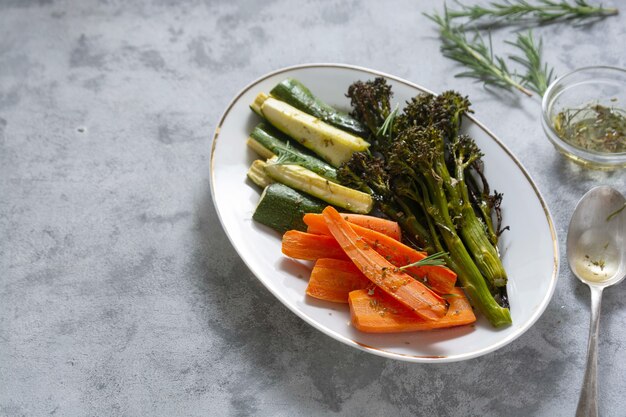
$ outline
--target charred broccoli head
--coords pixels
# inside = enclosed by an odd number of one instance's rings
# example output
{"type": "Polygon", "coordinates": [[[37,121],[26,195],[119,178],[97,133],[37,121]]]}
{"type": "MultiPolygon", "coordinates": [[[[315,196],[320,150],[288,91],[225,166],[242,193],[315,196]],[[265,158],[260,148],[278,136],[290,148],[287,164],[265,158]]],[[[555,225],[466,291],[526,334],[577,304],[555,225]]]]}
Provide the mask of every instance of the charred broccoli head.
{"type": "Polygon", "coordinates": [[[397,126],[400,131],[412,126],[433,126],[443,131],[446,139],[451,141],[458,133],[460,128],[462,115],[465,113],[471,113],[469,100],[454,91],[447,91],[437,96],[429,94],[421,94],[411,99],[406,105],[402,114],[398,117],[397,126]]]}
{"type": "Polygon", "coordinates": [[[353,110],[351,115],[366,125],[374,137],[389,115],[391,111],[391,98],[393,94],[391,88],[383,77],[379,77],[365,82],[359,81],[352,84],[348,90],[347,97],[351,99],[351,103],[353,110]]]}
{"type": "Polygon", "coordinates": [[[378,200],[384,200],[390,198],[391,194],[389,187],[389,175],[385,169],[384,162],[381,158],[375,157],[370,154],[362,152],[355,152],[352,156],[346,163],[342,164],[338,170],[338,177],[341,183],[356,188],[361,188],[365,185],[371,189],[374,193],[373,197],[378,200]]]}
{"type": "Polygon", "coordinates": [[[470,108],[470,103],[467,97],[463,97],[459,93],[452,91],[447,91],[435,97],[432,109],[434,113],[433,118],[434,122],[433,124],[444,132],[447,139],[451,140],[457,136],[461,126],[462,114],[474,112],[470,108]]]}
{"type": "Polygon", "coordinates": [[[473,139],[467,135],[457,135],[452,141],[450,145],[450,153],[456,165],[459,166],[463,169],[467,169],[475,162],[482,158],[483,154],[473,139]]]}

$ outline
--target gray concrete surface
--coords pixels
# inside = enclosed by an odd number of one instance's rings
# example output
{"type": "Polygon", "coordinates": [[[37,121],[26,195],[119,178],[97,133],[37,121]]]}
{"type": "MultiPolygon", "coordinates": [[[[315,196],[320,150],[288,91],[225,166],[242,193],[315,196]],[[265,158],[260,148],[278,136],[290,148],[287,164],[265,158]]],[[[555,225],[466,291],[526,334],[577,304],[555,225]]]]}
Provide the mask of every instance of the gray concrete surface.
{"type": "MultiPolygon", "coordinates": [[[[564,236],[575,202],[594,184],[610,184],[626,192],[624,171],[610,173],[586,171],[560,157],[546,141],[539,125],[539,100],[484,89],[470,80],[452,78],[459,67],[440,56],[433,26],[420,14],[441,4],[413,1],[243,1],[149,0],[136,1],[2,0],[0,8],[0,416],[214,416],[380,415],[401,416],[573,416],[582,379],[588,324],[588,289],[574,279],[564,263],[552,302],[538,323],[518,340],[493,354],[466,362],[433,366],[395,362],[351,349],[309,327],[274,299],[245,267],[221,230],[209,193],[209,156],[212,131],[224,107],[244,85],[266,72],[289,65],[308,62],[339,62],[366,66],[400,76],[438,91],[453,88],[470,95],[478,118],[500,136],[533,175],[554,216],[564,262],[564,236]]],[[[544,36],[545,52],[559,74],[590,64],[626,65],[626,12],[591,27],[549,26],[536,30],[544,36]]],[[[605,293],[600,341],[600,411],[603,416],[626,416],[626,284],[605,293]]],[[[626,9],[620,0],[605,1],[626,9]]],[[[501,31],[493,39],[500,49],[501,31]]]]}

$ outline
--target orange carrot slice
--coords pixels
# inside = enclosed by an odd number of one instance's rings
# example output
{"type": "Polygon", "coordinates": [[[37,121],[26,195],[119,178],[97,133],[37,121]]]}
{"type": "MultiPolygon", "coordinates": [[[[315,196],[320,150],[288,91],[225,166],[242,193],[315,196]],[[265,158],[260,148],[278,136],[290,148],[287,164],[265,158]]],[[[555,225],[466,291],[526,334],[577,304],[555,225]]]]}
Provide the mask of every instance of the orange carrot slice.
{"type": "MultiPolygon", "coordinates": [[[[341,213],[342,217],[352,225],[357,225],[383,234],[395,240],[400,241],[401,239],[401,229],[398,223],[390,220],[369,215],[349,213],[341,213]]],[[[319,234],[330,234],[321,214],[313,213],[306,213],[303,218],[304,223],[307,224],[308,228],[307,232],[319,234]]]]}
{"type": "Polygon", "coordinates": [[[351,261],[323,258],[317,260],[312,271],[306,291],[309,296],[328,301],[340,303],[348,303],[348,294],[352,291],[359,289],[364,289],[369,286],[373,286],[370,282],[351,261]]]}
{"type": "Polygon", "coordinates": [[[383,256],[374,251],[371,246],[364,241],[332,206],[327,206],[322,213],[331,233],[344,251],[364,275],[393,298],[400,302],[420,316],[429,320],[435,320],[446,315],[447,305],[443,299],[421,283],[417,281],[407,274],[400,271],[383,256]]]}
{"type": "MultiPolygon", "coordinates": [[[[426,253],[418,251],[382,233],[363,227],[351,223],[352,229],[360,236],[378,253],[383,256],[392,264],[397,267],[404,266],[418,261],[426,257],[426,253]]],[[[408,267],[406,271],[421,281],[427,284],[431,289],[440,294],[448,294],[454,287],[457,277],[456,273],[448,268],[441,266],[408,267]]],[[[314,214],[305,214],[303,219],[310,233],[331,234],[322,215],[314,214]]],[[[345,215],[340,215],[345,218],[345,215]]]]}
{"type": "Polygon", "coordinates": [[[446,315],[438,320],[425,320],[417,316],[403,305],[377,289],[373,292],[363,289],[349,292],[349,300],[352,323],[354,327],[361,331],[371,333],[386,333],[419,331],[458,326],[470,324],[477,320],[466,296],[460,288],[456,287],[450,293],[454,295],[448,299],[450,305],[446,315]]]}
{"type": "Polygon", "coordinates": [[[295,230],[290,230],[283,235],[282,242],[282,253],[289,257],[302,260],[316,260],[320,258],[348,259],[344,251],[332,236],[319,235],[311,234],[295,230]]]}

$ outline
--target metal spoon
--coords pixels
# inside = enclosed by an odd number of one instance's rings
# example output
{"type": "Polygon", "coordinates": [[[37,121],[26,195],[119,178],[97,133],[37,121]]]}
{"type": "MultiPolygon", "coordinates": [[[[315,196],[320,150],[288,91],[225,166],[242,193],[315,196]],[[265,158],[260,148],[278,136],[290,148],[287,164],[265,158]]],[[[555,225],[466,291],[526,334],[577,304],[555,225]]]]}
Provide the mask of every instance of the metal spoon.
{"type": "Polygon", "coordinates": [[[598,417],[597,386],[597,344],[602,293],[604,288],[619,283],[626,275],[626,200],[622,194],[611,187],[599,186],[588,191],[577,204],[570,222],[566,246],[569,265],[572,271],[581,281],[589,286],[591,294],[591,315],[586,370],[577,410],[576,417],[598,417]]]}

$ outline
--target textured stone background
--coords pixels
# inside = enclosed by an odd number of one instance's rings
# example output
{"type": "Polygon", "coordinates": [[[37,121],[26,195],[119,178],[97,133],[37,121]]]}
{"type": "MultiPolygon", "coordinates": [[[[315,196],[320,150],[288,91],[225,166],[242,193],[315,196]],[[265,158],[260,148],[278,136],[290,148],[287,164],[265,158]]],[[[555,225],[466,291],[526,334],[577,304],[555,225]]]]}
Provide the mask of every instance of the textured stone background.
{"type": "MultiPolygon", "coordinates": [[[[574,203],[595,184],[610,184],[626,192],[624,171],[609,173],[585,171],[560,157],[544,138],[539,125],[540,101],[483,89],[480,84],[452,77],[459,67],[440,56],[433,26],[420,14],[435,7],[434,3],[411,1],[244,1],[153,0],[138,1],[0,0],[0,416],[244,415],[277,416],[308,415],[573,416],[582,379],[588,324],[588,289],[574,279],[564,260],[564,237],[574,203]],[[561,241],[561,274],[554,298],[538,323],[518,340],[493,354],[466,362],[433,366],[395,362],[351,349],[309,327],[275,300],[245,267],[221,230],[208,190],[211,133],[224,107],[244,85],[268,71],[304,62],[339,62],[366,66],[400,76],[438,91],[455,88],[471,96],[478,118],[499,135],[533,175],[552,212],[561,241]]],[[[625,66],[626,10],[619,16],[590,27],[549,26],[536,31],[544,36],[545,52],[560,74],[591,63],[625,66]]],[[[605,292],[600,343],[600,411],[603,416],[624,416],[626,407],[626,284],[605,292]]],[[[502,49],[500,31],[493,40],[502,49]]],[[[626,8],[621,0],[605,1],[626,8]]]]}

